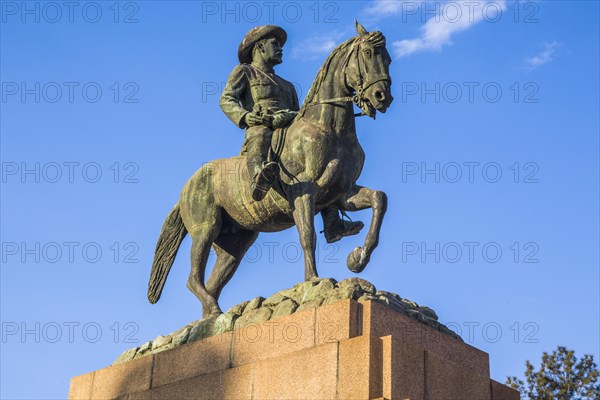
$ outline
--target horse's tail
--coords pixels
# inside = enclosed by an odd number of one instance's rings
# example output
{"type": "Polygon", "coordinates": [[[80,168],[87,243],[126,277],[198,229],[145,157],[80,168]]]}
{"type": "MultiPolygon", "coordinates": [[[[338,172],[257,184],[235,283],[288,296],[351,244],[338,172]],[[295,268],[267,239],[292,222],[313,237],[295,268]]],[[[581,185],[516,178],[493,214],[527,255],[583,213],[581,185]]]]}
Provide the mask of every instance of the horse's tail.
{"type": "Polygon", "coordinates": [[[148,288],[148,301],[153,304],[159,300],[167,277],[175,258],[180,245],[187,233],[187,232],[180,214],[179,205],[176,205],[167,217],[163,224],[156,248],[148,288]]]}

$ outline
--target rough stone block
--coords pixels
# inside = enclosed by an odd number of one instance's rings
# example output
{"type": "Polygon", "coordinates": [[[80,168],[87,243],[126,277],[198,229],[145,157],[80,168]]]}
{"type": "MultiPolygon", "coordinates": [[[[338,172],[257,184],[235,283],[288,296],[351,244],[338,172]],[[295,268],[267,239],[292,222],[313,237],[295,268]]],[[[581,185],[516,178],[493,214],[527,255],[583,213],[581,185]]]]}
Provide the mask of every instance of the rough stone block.
{"type": "Polygon", "coordinates": [[[315,324],[315,308],[258,324],[253,324],[233,331],[232,344],[232,366],[238,366],[278,356],[314,346],[315,342],[314,328],[315,324]]]}
{"type": "Polygon", "coordinates": [[[254,375],[253,369],[253,365],[248,365],[198,376],[159,387],[145,392],[132,394],[126,400],[162,400],[167,399],[188,400],[245,399],[251,399],[254,375]]]}
{"type": "Polygon", "coordinates": [[[424,351],[401,342],[399,339],[393,336],[387,336],[382,338],[382,358],[383,362],[382,381],[382,393],[384,398],[391,399],[399,399],[424,400],[425,388],[424,351]]]}
{"type": "Polygon", "coordinates": [[[351,399],[356,400],[369,399],[370,354],[371,339],[367,336],[360,336],[351,339],[345,340],[339,343],[339,375],[337,383],[338,399],[351,399]]]}
{"type": "Polygon", "coordinates": [[[511,388],[496,381],[491,380],[491,396],[492,400],[520,400],[520,393],[516,390],[511,388]]]}
{"type": "Polygon", "coordinates": [[[473,373],[489,377],[489,359],[488,354],[429,326],[415,319],[402,314],[382,304],[372,301],[365,301],[363,305],[363,333],[375,337],[381,337],[392,335],[398,338],[401,342],[419,347],[431,353],[435,353],[469,370],[473,373]]]}
{"type": "Polygon", "coordinates": [[[432,352],[425,351],[425,399],[436,399],[459,400],[463,399],[484,400],[491,400],[489,376],[476,374],[469,370],[432,352]]]}
{"type": "Polygon", "coordinates": [[[233,333],[227,332],[198,341],[186,345],[155,354],[155,362],[152,383],[153,388],[174,382],[216,371],[224,370],[230,366],[230,351],[233,333]]]}
{"type": "Polygon", "coordinates": [[[72,378],[70,384],[70,389],[68,399],[71,400],[88,400],[91,398],[93,377],[94,377],[94,372],[81,375],[72,378]]]}
{"type": "Polygon", "coordinates": [[[320,399],[336,399],[336,388],[338,343],[330,343],[288,354],[260,362],[255,365],[255,377],[253,399],[305,399],[309,400],[320,399]]]}
{"type": "Polygon", "coordinates": [[[316,344],[331,343],[358,336],[362,323],[359,319],[361,315],[360,310],[362,305],[356,301],[348,299],[316,308],[316,344]]]}
{"type": "Polygon", "coordinates": [[[114,399],[127,394],[144,391],[150,389],[152,369],[154,355],[150,355],[145,357],[124,363],[108,367],[95,372],[92,387],[92,394],[91,399],[114,399]]]}

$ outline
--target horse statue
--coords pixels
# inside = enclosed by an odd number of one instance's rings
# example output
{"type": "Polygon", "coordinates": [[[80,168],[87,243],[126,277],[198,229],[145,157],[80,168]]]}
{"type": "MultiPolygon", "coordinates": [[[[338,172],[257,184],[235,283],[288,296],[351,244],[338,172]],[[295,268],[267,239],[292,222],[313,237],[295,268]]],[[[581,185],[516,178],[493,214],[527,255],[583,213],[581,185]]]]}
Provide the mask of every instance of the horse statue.
{"type": "Polygon", "coordinates": [[[304,257],[304,279],[309,280],[318,277],[315,259],[316,235],[314,224],[315,214],[332,205],[343,211],[355,211],[371,208],[373,212],[370,226],[363,246],[354,248],[347,258],[347,267],[357,274],[364,269],[379,241],[380,230],[387,207],[387,195],[383,192],[356,185],[366,157],[357,137],[353,103],[366,115],[375,118],[377,112],[385,113],[392,101],[389,67],[391,58],[386,48],[385,38],[381,32],[369,32],[356,21],[357,35],[336,47],[320,69],[303,105],[291,125],[273,132],[271,150],[280,166],[280,179],[260,202],[252,200],[250,185],[251,179],[243,156],[215,160],[200,167],[184,186],[179,200],[164,222],[156,248],[148,289],[148,300],[153,304],[158,301],[179,247],[187,232],[192,236],[191,269],[187,286],[203,305],[203,318],[213,317],[222,313],[218,301],[221,291],[235,273],[246,252],[261,232],[278,232],[296,225],[304,257]],[[205,271],[211,245],[216,253],[216,261],[209,279],[205,284],[205,271]]]}

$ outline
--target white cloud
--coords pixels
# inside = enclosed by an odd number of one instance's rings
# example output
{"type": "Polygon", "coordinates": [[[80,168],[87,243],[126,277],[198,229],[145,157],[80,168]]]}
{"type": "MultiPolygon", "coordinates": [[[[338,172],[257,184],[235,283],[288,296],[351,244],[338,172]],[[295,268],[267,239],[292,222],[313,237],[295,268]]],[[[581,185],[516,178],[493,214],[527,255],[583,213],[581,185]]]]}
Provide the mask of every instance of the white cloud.
{"type": "MultiPolygon", "coordinates": [[[[500,18],[501,14],[506,8],[506,0],[497,0],[473,1],[461,0],[448,2],[433,2],[431,6],[426,6],[424,2],[421,7],[421,12],[431,14],[431,8],[436,7],[435,15],[431,16],[419,29],[420,35],[415,38],[399,40],[391,43],[396,57],[403,57],[419,51],[439,51],[445,46],[452,45],[452,36],[457,33],[468,29],[482,21],[494,22],[500,18]]],[[[383,0],[375,0],[367,10],[375,10],[379,5],[382,15],[396,14],[404,10],[403,3],[413,3],[400,0],[395,1],[383,0]]]]}
{"type": "Polygon", "coordinates": [[[306,61],[320,58],[324,58],[329,55],[332,50],[339,44],[343,34],[339,32],[331,32],[320,36],[316,36],[300,41],[292,48],[291,53],[292,58],[306,61]]]}
{"type": "MultiPolygon", "coordinates": [[[[394,15],[398,13],[402,10],[403,3],[410,3],[406,0],[373,0],[371,4],[365,9],[365,13],[370,16],[383,17],[390,15],[394,15]]],[[[409,2],[416,4],[413,0],[409,2]]]]}
{"type": "Polygon", "coordinates": [[[525,58],[525,63],[528,69],[532,70],[553,60],[555,52],[559,45],[559,43],[555,41],[550,43],[545,41],[544,46],[544,50],[543,50],[534,56],[529,58],[525,58]]]}

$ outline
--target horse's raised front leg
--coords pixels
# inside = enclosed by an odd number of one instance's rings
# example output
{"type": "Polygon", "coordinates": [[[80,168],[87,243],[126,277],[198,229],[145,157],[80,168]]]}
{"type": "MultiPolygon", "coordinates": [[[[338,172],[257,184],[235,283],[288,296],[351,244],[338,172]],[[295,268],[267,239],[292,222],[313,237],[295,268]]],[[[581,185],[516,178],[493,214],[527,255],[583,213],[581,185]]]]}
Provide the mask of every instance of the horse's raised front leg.
{"type": "Polygon", "coordinates": [[[294,221],[298,230],[300,241],[304,253],[305,273],[305,280],[309,280],[318,276],[316,266],[315,254],[316,248],[316,234],[314,225],[315,205],[315,184],[307,182],[305,183],[298,183],[293,185],[291,195],[291,199],[293,210],[293,215],[294,221]]]}
{"type": "Polygon", "coordinates": [[[352,189],[341,198],[339,202],[341,208],[347,211],[357,211],[372,207],[373,213],[371,223],[363,247],[357,247],[348,255],[347,262],[348,268],[353,272],[358,273],[362,272],[368,263],[372,253],[379,243],[379,235],[384,216],[387,209],[387,195],[382,191],[374,190],[356,185],[352,189]]]}

